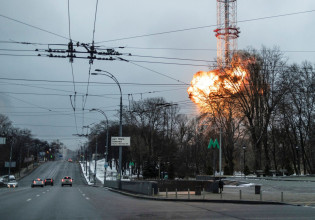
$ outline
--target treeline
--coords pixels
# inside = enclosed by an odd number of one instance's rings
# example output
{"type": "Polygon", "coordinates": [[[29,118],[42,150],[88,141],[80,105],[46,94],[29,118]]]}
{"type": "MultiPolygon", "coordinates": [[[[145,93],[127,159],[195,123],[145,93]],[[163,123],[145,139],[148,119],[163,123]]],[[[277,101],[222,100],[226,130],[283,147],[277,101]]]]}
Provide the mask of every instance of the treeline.
{"type": "Polygon", "coordinates": [[[4,145],[0,144],[0,175],[8,174],[8,167],[5,167],[5,162],[10,162],[10,152],[12,148],[12,157],[11,161],[15,162],[16,167],[11,167],[11,173],[18,173],[21,169],[30,165],[36,163],[45,158],[48,160],[54,160],[56,155],[59,151],[63,145],[62,143],[57,140],[50,143],[34,138],[30,130],[26,129],[21,129],[13,126],[12,123],[6,115],[0,114],[0,137],[6,138],[6,142],[4,145]],[[40,152],[46,153],[44,154],[40,152]]]}
{"type": "MultiPolygon", "coordinates": [[[[307,62],[300,64],[287,65],[283,56],[278,50],[269,50],[265,48],[258,51],[253,50],[240,52],[234,57],[230,68],[220,70],[221,88],[215,93],[204,95],[205,104],[200,109],[202,113],[197,117],[192,119],[179,113],[179,108],[176,104],[167,102],[162,98],[151,98],[133,102],[123,108],[123,136],[131,136],[131,147],[123,147],[123,171],[128,168],[130,162],[134,162],[133,173],[138,175],[142,174],[146,178],[153,178],[162,177],[166,172],[169,178],[180,177],[191,177],[201,174],[213,174],[214,170],[218,171],[218,149],[208,148],[210,138],[219,140],[220,132],[222,136],[222,166],[225,174],[232,174],[237,171],[255,172],[260,169],[268,175],[272,171],[284,172],[288,174],[315,174],[315,137],[314,128],[315,74],[313,65],[307,62]],[[246,72],[246,76],[236,73],[241,70],[246,72]]],[[[93,127],[89,136],[88,149],[90,154],[94,153],[96,140],[98,144],[98,153],[104,154],[106,142],[106,125],[105,121],[93,127]]],[[[109,145],[109,151],[108,158],[118,165],[118,147],[113,147],[109,145]]],[[[109,122],[109,136],[118,136],[119,126],[116,122],[109,122]]]]}

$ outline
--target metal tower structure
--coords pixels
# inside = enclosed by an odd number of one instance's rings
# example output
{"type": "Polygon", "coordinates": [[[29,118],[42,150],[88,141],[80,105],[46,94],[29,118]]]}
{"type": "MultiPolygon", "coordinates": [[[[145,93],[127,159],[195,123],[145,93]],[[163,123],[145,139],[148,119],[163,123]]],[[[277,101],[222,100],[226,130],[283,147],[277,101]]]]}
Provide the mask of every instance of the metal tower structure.
{"type": "Polygon", "coordinates": [[[217,29],[213,31],[217,33],[215,35],[217,39],[217,62],[218,68],[226,67],[230,64],[233,53],[237,50],[237,40],[240,32],[237,26],[237,7],[236,0],[217,0],[217,29]]]}

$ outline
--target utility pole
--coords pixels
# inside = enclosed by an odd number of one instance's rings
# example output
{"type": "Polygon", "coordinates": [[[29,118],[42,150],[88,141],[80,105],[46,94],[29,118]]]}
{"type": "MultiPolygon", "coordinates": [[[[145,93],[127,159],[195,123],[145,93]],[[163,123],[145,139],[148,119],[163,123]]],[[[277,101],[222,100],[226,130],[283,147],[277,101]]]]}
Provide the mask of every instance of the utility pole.
{"type": "Polygon", "coordinates": [[[9,175],[8,180],[10,180],[11,170],[12,157],[12,153],[13,141],[13,136],[11,142],[10,147],[10,151],[9,166],[9,175]]]}
{"type": "Polygon", "coordinates": [[[220,141],[219,156],[219,167],[220,177],[221,179],[222,171],[222,129],[220,126],[220,141]]]}
{"type": "Polygon", "coordinates": [[[96,174],[97,168],[96,170],[97,162],[97,149],[98,145],[97,140],[97,135],[96,138],[96,145],[95,156],[94,160],[95,158],[95,162],[94,177],[94,185],[96,185],[96,174]]]}

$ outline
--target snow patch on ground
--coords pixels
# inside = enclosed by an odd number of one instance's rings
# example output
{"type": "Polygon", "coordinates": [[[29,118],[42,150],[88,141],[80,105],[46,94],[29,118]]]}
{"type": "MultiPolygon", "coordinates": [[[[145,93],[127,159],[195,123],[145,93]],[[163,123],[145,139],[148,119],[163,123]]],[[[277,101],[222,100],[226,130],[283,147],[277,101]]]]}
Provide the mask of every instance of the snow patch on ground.
{"type": "MultiPolygon", "coordinates": [[[[84,162],[86,161],[80,161],[80,164],[85,178],[89,185],[93,185],[94,184],[95,164],[95,160],[91,161],[84,162]]],[[[105,160],[106,159],[96,160],[96,178],[102,183],[104,183],[105,171],[105,166],[104,168],[105,160]]],[[[114,163],[111,164],[113,164],[112,169],[109,165],[106,170],[106,180],[117,180],[117,176],[118,172],[116,168],[114,163]]],[[[124,177],[128,176],[128,179],[122,179],[122,181],[130,181],[130,174],[129,170],[126,170],[124,177]]],[[[131,178],[137,177],[135,176],[131,176],[131,178]]]]}

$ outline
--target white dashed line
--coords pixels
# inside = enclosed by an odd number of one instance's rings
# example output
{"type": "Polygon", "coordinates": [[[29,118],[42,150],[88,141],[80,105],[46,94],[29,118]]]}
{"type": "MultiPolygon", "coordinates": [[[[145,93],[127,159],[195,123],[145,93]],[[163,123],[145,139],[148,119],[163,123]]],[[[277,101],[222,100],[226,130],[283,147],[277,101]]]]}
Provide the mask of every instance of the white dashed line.
{"type": "Polygon", "coordinates": [[[39,197],[41,195],[38,194],[35,196],[39,197]]]}
{"type": "Polygon", "coordinates": [[[44,194],[47,192],[42,192],[44,194]]]}
{"type": "Polygon", "coordinates": [[[31,201],[31,198],[30,198],[26,200],[27,202],[31,201]]]}
{"type": "Polygon", "coordinates": [[[87,200],[90,200],[90,198],[86,197],[87,200]]]}
{"type": "Polygon", "coordinates": [[[85,196],[85,194],[82,194],[82,196],[85,196]]]}

